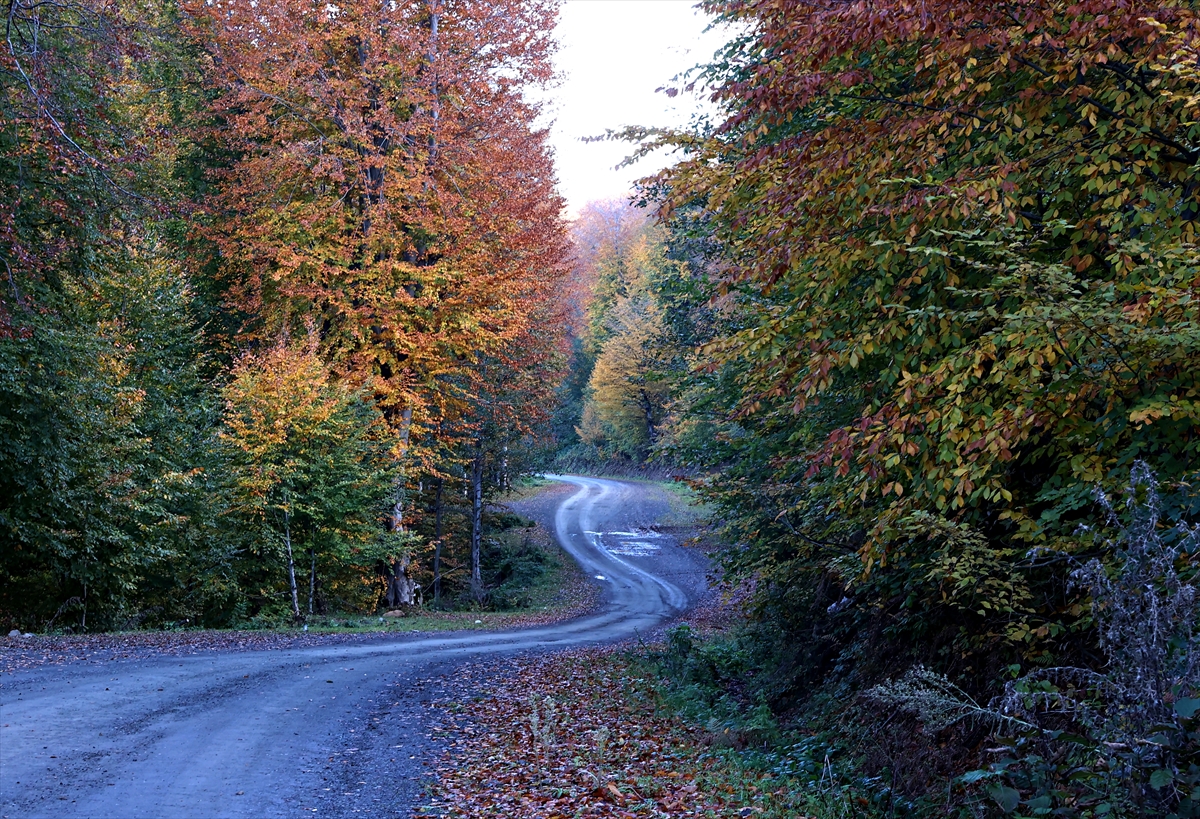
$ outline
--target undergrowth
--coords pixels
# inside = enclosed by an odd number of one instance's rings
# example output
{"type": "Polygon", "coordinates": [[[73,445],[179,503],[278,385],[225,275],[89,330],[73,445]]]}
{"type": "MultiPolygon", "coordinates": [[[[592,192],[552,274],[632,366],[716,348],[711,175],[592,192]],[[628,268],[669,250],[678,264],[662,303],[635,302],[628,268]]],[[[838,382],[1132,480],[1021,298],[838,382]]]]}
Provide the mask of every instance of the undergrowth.
{"type": "MultiPolygon", "coordinates": [[[[664,644],[639,655],[636,660],[657,683],[663,707],[697,729],[698,742],[706,748],[705,755],[719,762],[718,768],[733,780],[750,775],[766,775],[786,782],[806,816],[821,819],[873,818],[895,815],[887,784],[862,776],[851,751],[854,745],[844,730],[853,726],[839,725],[833,708],[813,709],[820,717],[807,722],[778,715],[769,704],[767,675],[762,674],[762,644],[744,627],[718,634],[702,635],[685,623],[669,630],[664,644]]],[[[916,807],[906,802],[904,808],[916,807]]]]}
{"type": "Polygon", "coordinates": [[[1088,593],[1104,662],[1099,668],[1057,667],[1014,672],[1000,694],[986,704],[977,702],[946,678],[921,667],[871,692],[875,700],[914,712],[932,732],[967,721],[989,725],[995,745],[988,763],[957,778],[966,802],[989,812],[1027,816],[1171,818],[1200,817],[1200,635],[1193,561],[1200,549],[1200,525],[1162,526],[1157,483],[1145,464],[1134,466],[1123,517],[1104,494],[1097,495],[1113,536],[1099,538],[1103,553],[1114,557],[1109,566],[1096,559],[1074,566],[1070,582],[1088,593]]]}
{"type": "Polygon", "coordinates": [[[962,685],[922,665],[864,692],[850,665],[801,697],[779,696],[794,677],[777,669],[790,655],[759,623],[747,623],[724,633],[702,636],[685,624],[670,631],[664,645],[643,658],[662,686],[664,704],[691,723],[704,728],[709,745],[733,765],[771,771],[811,795],[813,816],[1063,817],[1067,819],[1156,819],[1200,817],[1200,637],[1195,579],[1200,527],[1161,523],[1157,485],[1144,464],[1134,468],[1123,514],[1104,495],[1097,496],[1106,522],[1099,531],[1080,531],[1090,554],[1105,556],[1075,563],[1068,581],[1088,598],[1101,658],[1093,667],[1009,667],[992,679],[968,679],[962,685]]]}

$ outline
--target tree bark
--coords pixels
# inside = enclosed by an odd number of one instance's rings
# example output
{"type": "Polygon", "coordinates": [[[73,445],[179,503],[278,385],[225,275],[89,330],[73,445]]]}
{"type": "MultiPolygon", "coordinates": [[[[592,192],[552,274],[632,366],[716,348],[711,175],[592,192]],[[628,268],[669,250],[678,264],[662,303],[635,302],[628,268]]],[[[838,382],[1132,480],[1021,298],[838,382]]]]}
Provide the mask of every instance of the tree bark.
{"type": "Polygon", "coordinates": [[[431,114],[432,124],[429,137],[429,165],[432,170],[437,155],[437,128],[440,118],[440,105],[437,75],[438,41],[438,31],[440,15],[440,2],[434,0],[428,3],[430,14],[430,44],[428,57],[431,76],[431,114]]]}
{"type": "Polygon", "coordinates": [[[471,484],[472,517],[471,540],[471,578],[470,585],[472,598],[477,602],[481,602],[483,598],[483,588],[481,572],[482,502],[482,491],[485,454],[482,437],[476,439],[476,450],[472,467],[471,484]]]}
{"type": "Polygon", "coordinates": [[[415,581],[408,575],[407,570],[410,564],[410,557],[406,555],[391,563],[391,573],[388,581],[387,604],[389,608],[397,608],[401,606],[411,606],[415,604],[417,587],[415,581]]]}
{"type": "Polygon", "coordinates": [[[298,594],[295,570],[295,564],[290,532],[290,511],[285,508],[284,515],[284,538],[288,563],[289,584],[294,617],[297,621],[302,617],[298,601],[298,594]]]}
{"type": "MultiPolygon", "coordinates": [[[[406,572],[411,558],[407,555],[391,558],[386,599],[389,608],[414,605],[416,585],[406,572]]],[[[396,533],[403,532],[403,524],[405,477],[403,473],[397,478],[395,499],[388,525],[389,531],[396,533]]],[[[408,447],[411,429],[412,407],[407,407],[402,411],[400,428],[401,450],[400,458],[403,459],[408,447]]]]}
{"type": "Polygon", "coordinates": [[[443,513],[444,509],[443,498],[444,479],[438,477],[437,482],[435,501],[435,549],[433,561],[433,590],[435,606],[440,604],[441,590],[441,556],[443,544],[443,513]]]}
{"type": "Polygon", "coordinates": [[[307,609],[309,617],[314,614],[315,583],[316,563],[315,548],[310,548],[310,556],[311,560],[309,588],[308,605],[307,609]]]}
{"type": "MultiPolygon", "coordinates": [[[[399,532],[403,530],[403,514],[404,492],[406,477],[402,471],[396,482],[395,498],[390,518],[388,522],[389,532],[399,532]]],[[[401,441],[400,456],[402,462],[407,451],[411,430],[412,415],[413,411],[411,407],[406,407],[401,413],[399,436],[401,441]]]]}
{"type": "Polygon", "coordinates": [[[640,395],[648,439],[648,444],[651,448],[654,443],[656,431],[653,416],[653,405],[645,389],[640,389],[640,395]]]}

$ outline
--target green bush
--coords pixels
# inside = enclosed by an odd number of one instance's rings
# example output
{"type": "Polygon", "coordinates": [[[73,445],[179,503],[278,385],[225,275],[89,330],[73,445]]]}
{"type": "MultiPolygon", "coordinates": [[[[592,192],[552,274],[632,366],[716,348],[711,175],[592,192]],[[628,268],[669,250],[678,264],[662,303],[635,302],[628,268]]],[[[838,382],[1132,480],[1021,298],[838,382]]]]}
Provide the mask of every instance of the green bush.
{"type": "Polygon", "coordinates": [[[485,538],[482,558],[485,582],[488,587],[488,605],[497,609],[523,609],[532,606],[531,590],[544,582],[553,565],[545,550],[536,545],[527,535],[514,544],[512,538],[485,538]]]}

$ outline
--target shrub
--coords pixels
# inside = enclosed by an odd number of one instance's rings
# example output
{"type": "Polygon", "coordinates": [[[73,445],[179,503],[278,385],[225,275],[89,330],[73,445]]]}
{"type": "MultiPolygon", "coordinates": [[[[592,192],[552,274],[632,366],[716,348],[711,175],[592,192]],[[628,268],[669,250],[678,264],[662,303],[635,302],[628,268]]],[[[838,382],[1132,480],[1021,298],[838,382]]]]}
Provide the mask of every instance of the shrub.
{"type": "Polygon", "coordinates": [[[1094,559],[1076,567],[1070,581],[1089,593],[1099,644],[1106,661],[1101,669],[1066,667],[1039,669],[1009,681],[1002,695],[984,707],[944,677],[918,667],[901,679],[872,689],[874,699],[918,713],[929,729],[938,730],[967,719],[995,724],[998,759],[987,766],[958,778],[968,791],[983,790],[1001,812],[1072,817],[1200,817],[1200,634],[1197,630],[1197,594],[1187,575],[1200,547],[1200,527],[1182,523],[1169,529],[1160,522],[1161,504],[1155,479],[1146,464],[1136,464],[1126,495],[1126,521],[1102,492],[1096,495],[1115,537],[1098,539],[1111,564],[1094,559]]]}

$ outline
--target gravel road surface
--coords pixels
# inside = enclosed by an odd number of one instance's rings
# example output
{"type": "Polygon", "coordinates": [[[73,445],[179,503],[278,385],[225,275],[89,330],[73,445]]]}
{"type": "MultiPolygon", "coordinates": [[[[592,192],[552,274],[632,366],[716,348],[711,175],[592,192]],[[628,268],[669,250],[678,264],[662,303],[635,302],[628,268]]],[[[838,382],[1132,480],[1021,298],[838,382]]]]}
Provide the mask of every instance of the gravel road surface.
{"type": "Polygon", "coordinates": [[[429,699],[442,697],[460,663],[496,656],[618,641],[651,631],[695,601],[704,590],[704,561],[651,527],[667,507],[662,490],[650,485],[592,478],[554,476],[576,490],[559,496],[550,519],[560,543],[605,590],[605,603],[593,614],[558,624],[517,630],[382,637],[375,641],[291,649],[213,653],[186,657],[152,657],[108,663],[44,666],[0,677],[0,816],[109,819],[371,815],[407,819],[421,799],[426,765],[434,751],[428,738],[429,699]]]}

